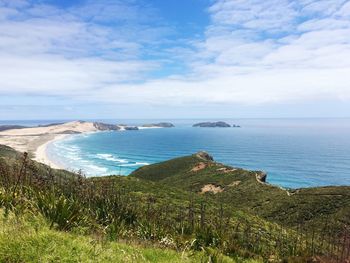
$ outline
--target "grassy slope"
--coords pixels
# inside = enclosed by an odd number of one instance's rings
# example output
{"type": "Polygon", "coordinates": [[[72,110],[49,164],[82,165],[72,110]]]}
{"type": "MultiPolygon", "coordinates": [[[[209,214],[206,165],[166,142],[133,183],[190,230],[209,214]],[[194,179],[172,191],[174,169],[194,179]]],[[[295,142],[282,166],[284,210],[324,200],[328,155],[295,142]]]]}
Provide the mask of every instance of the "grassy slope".
{"type": "Polygon", "coordinates": [[[199,193],[201,189],[204,185],[211,184],[221,187],[224,191],[215,195],[211,193],[206,194],[217,200],[236,208],[259,215],[269,220],[273,220],[288,226],[294,226],[300,223],[316,223],[322,220],[333,218],[345,221],[349,223],[350,207],[350,187],[324,187],[300,189],[287,191],[277,187],[256,181],[256,174],[260,174],[260,172],[237,169],[229,172],[222,171],[222,167],[232,170],[232,167],[209,161],[204,161],[195,155],[190,156],[179,158],[153,165],[143,167],[135,171],[131,176],[145,180],[149,180],[162,184],[199,193]],[[196,171],[191,171],[197,164],[205,162],[206,168],[196,171]]]}
{"type": "MultiPolygon", "coordinates": [[[[23,160],[23,154],[18,152],[13,149],[9,147],[4,145],[0,145],[0,173],[12,173],[20,170],[20,163],[18,160],[23,160]]],[[[47,180],[49,180],[48,176],[49,172],[53,177],[57,177],[62,179],[62,181],[71,179],[73,177],[73,173],[69,172],[70,171],[56,169],[52,169],[46,165],[33,161],[29,163],[28,169],[34,170],[43,177],[47,177],[47,180]]]]}
{"type": "MultiPolygon", "coordinates": [[[[1,222],[0,227],[0,262],[113,262],[200,262],[203,256],[202,252],[190,257],[186,253],[184,257],[176,251],[130,245],[121,244],[114,242],[104,242],[96,241],[95,237],[60,232],[49,228],[46,221],[42,218],[38,219],[38,214],[34,212],[35,216],[31,218],[27,217],[18,221],[13,218],[9,220],[1,222]]],[[[174,205],[187,206],[190,199],[198,203],[206,199],[203,196],[195,195],[183,189],[133,177],[117,176],[93,178],[89,180],[106,181],[108,186],[113,183],[117,191],[121,190],[131,193],[137,197],[146,201],[150,197],[156,200],[157,205],[174,205]]],[[[0,145],[0,173],[9,169],[13,172],[19,170],[21,161],[23,155],[8,147],[0,145]]],[[[48,171],[56,177],[70,178],[73,174],[67,171],[51,169],[45,165],[40,164],[31,160],[28,164],[28,168],[36,170],[38,175],[45,177],[48,171]]],[[[266,222],[261,222],[259,218],[249,217],[243,213],[237,213],[235,217],[237,220],[241,219],[245,219],[262,225],[266,223],[267,227],[271,226],[266,222]]],[[[235,260],[223,256],[223,262],[235,262],[235,260]]],[[[242,259],[238,262],[258,262],[252,260],[242,259]]],[[[214,201],[209,200],[209,205],[214,201]]],[[[2,213],[0,208],[0,220],[2,213]]]]}
{"type": "MultiPolygon", "coordinates": [[[[289,226],[294,226],[300,223],[317,223],[326,219],[335,218],[350,223],[350,187],[323,187],[292,190],[290,195],[283,189],[266,184],[262,184],[257,181],[255,176],[258,172],[239,169],[226,173],[218,170],[225,167],[229,169],[233,168],[216,162],[206,161],[194,155],[175,159],[152,165],[142,167],[127,177],[112,177],[116,184],[137,194],[157,196],[159,200],[164,202],[179,203],[188,202],[190,197],[200,201],[204,199],[213,201],[217,200],[234,208],[258,215],[270,220],[289,226]],[[189,192],[198,193],[205,184],[214,184],[222,187],[224,191],[218,194],[194,195],[189,192]],[[205,163],[207,168],[194,172],[190,170],[199,163],[205,163]],[[238,185],[231,186],[239,181],[238,185]]],[[[19,155],[15,150],[5,146],[0,146],[0,165],[2,160],[11,165],[19,155]]],[[[72,174],[66,171],[52,169],[50,172],[63,178],[69,178],[72,174]]],[[[35,163],[35,169],[38,169],[40,174],[45,174],[49,168],[47,166],[35,163]]]]}
{"type": "MultiPolygon", "coordinates": [[[[147,180],[129,176],[128,177],[122,176],[109,176],[107,177],[91,178],[92,180],[107,181],[109,185],[115,184],[116,191],[122,190],[134,196],[139,200],[143,200],[144,206],[147,206],[149,198],[153,198],[154,206],[163,207],[181,207],[185,208],[185,213],[189,212],[186,209],[189,205],[191,201],[196,204],[197,212],[199,214],[199,204],[204,201],[206,205],[206,210],[208,214],[216,214],[220,208],[221,201],[209,195],[199,195],[178,187],[147,180]]],[[[271,231],[271,237],[275,237],[279,235],[279,232],[276,232],[278,225],[272,222],[270,222],[260,217],[247,212],[234,209],[231,209],[230,204],[224,204],[224,209],[226,213],[231,215],[231,224],[235,225],[239,223],[242,227],[248,225],[253,227],[253,228],[271,231]]],[[[168,217],[176,217],[178,212],[177,210],[170,209],[175,214],[169,213],[168,217]]]]}
{"type": "MultiPolygon", "coordinates": [[[[299,222],[308,223],[313,222],[317,223],[327,217],[349,219],[349,192],[350,187],[333,187],[302,189],[292,191],[290,195],[283,189],[259,182],[255,179],[258,172],[239,169],[234,170],[230,167],[211,161],[206,161],[194,155],[175,159],[165,162],[140,168],[128,177],[115,176],[100,178],[94,178],[90,180],[108,181],[109,186],[112,182],[118,189],[122,189],[146,200],[150,197],[157,198],[157,203],[180,205],[186,206],[190,199],[200,202],[204,199],[208,205],[208,209],[217,208],[223,203],[233,214],[232,221],[242,222],[246,221],[260,229],[270,230],[272,226],[266,219],[280,223],[286,226],[294,226],[299,222]],[[223,192],[216,194],[197,194],[205,184],[212,184],[222,188],[223,192]],[[200,163],[204,163],[206,168],[196,171],[191,170],[200,163]],[[225,167],[229,172],[221,171],[225,167]],[[249,214],[258,215],[264,219],[249,214]],[[245,211],[240,213],[237,209],[245,211]]],[[[39,232],[43,231],[43,236],[50,236],[49,232],[58,238],[57,246],[66,245],[69,253],[73,253],[70,249],[75,247],[70,241],[78,240],[79,246],[77,256],[91,257],[94,247],[89,243],[90,238],[71,234],[62,233],[43,228],[38,232],[32,233],[31,238],[37,238],[39,232]]],[[[3,166],[15,167],[15,159],[22,157],[10,148],[0,145],[0,173],[3,166]]],[[[20,239],[13,246],[18,248],[26,244],[21,253],[35,253],[36,249],[31,246],[35,244],[45,244],[46,240],[27,241],[20,239]]],[[[40,175],[47,173],[48,167],[35,162],[31,162],[40,175]]],[[[73,174],[62,170],[52,170],[51,172],[68,179],[73,174]]],[[[120,245],[116,243],[110,243],[103,247],[103,251],[115,250],[120,245]]],[[[40,254],[54,255],[56,252],[41,251],[40,254]]],[[[12,234],[8,232],[0,237],[5,240],[12,234]]],[[[11,251],[2,250],[0,255],[7,256],[11,251]]],[[[109,256],[102,253],[97,257],[101,260],[109,256]]],[[[21,260],[10,259],[16,262],[21,260]]],[[[269,232],[273,235],[279,233],[269,232]]],[[[151,254],[158,253],[154,250],[151,254]]],[[[139,249],[135,247],[131,249],[139,249]]]]}
{"type": "MultiPolygon", "coordinates": [[[[44,219],[40,217],[27,215],[23,218],[19,219],[12,217],[5,219],[1,218],[0,233],[0,262],[175,262],[200,262],[203,255],[199,253],[192,255],[165,249],[150,247],[144,247],[137,245],[130,245],[114,242],[101,242],[96,237],[79,235],[78,234],[61,232],[49,229],[44,219]]],[[[222,257],[222,262],[235,262],[234,260],[226,257],[222,257]]],[[[244,261],[248,263],[254,261],[244,261]]]]}

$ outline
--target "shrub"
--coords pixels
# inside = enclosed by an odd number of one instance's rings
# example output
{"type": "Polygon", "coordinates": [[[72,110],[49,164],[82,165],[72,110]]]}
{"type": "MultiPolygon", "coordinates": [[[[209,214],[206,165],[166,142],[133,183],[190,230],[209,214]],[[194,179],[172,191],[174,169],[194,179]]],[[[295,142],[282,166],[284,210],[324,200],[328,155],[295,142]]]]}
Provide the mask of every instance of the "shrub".
{"type": "Polygon", "coordinates": [[[58,195],[54,193],[42,192],[38,192],[36,196],[37,202],[37,207],[41,214],[51,222],[50,228],[56,226],[58,230],[68,231],[77,226],[82,226],[88,223],[88,219],[84,213],[83,209],[79,202],[75,200],[72,197],[68,198],[61,194],[58,195]]]}
{"type": "Polygon", "coordinates": [[[1,188],[0,189],[0,208],[4,208],[4,214],[6,218],[9,213],[9,212],[13,212],[18,216],[23,214],[27,208],[29,204],[29,203],[26,197],[23,193],[24,192],[15,191],[12,187],[7,189],[1,188]]]}
{"type": "Polygon", "coordinates": [[[90,204],[90,211],[93,215],[97,222],[98,223],[107,226],[113,224],[118,224],[133,225],[137,220],[137,215],[135,211],[130,207],[126,204],[110,196],[105,196],[103,197],[96,197],[90,204]]]}
{"type": "Polygon", "coordinates": [[[209,227],[205,227],[205,228],[197,230],[195,234],[195,238],[192,243],[191,248],[194,250],[203,250],[203,248],[208,247],[216,248],[220,246],[221,242],[221,239],[219,235],[214,229],[209,227]]]}

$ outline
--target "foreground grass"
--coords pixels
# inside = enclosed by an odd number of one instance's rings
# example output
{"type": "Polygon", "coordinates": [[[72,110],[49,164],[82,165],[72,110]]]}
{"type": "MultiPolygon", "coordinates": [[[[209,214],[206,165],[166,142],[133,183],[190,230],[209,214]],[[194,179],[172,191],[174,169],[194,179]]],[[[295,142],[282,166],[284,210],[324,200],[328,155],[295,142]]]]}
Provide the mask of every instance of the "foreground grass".
{"type": "Polygon", "coordinates": [[[45,226],[45,222],[26,222],[22,220],[6,220],[3,224],[0,234],[0,261],[3,262],[191,262],[191,260],[187,255],[183,256],[173,251],[151,248],[134,247],[127,245],[114,242],[100,242],[90,237],[51,230],[45,226]]]}
{"type": "MultiPolygon", "coordinates": [[[[1,218],[0,231],[0,262],[175,262],[210,262],[208,256],[203,253],[197,253],[193,255],[186,253],[182,253],[171,250],[151,247],[145,247],[138,245],[131,245],[114,242],[109,242],[100,240],[96,237],[63,232],[50,229],[44,219],[36,216],[27,216],[19,218],[10,215],[7,219],[3,217],[0,209],[1,218]]],[[[216,259],[220,262],[234,263],[235,262],[257,262],[255,261],[240,261],[217,255],[216,259]]]]}

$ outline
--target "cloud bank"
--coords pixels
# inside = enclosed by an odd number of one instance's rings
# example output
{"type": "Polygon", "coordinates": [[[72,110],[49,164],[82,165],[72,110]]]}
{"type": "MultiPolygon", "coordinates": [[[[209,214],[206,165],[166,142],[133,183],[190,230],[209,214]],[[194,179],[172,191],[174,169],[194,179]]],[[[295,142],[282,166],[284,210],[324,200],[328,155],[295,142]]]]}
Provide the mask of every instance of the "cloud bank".
{"type": "Polygon", "coordinates": [[[327,100],[350,101],[350,1],[338,0],[300,0],[296,1],[280,0],[216,0],[205,10],[211,21],[204,29],[202,37],[176,38],[176,29],[159,12],[156,7],[140,1],[86,1],[79,5],[64,7],[39,3],[27,0],[0,0],[0,96],[51,96],[66,97],[81,103],[116,103],[167,106],[225,104],[259,105],[270,103],[317,101],[327,100]],[[180,72],[171,70],[174,66],[180,68],[180,72]]]}

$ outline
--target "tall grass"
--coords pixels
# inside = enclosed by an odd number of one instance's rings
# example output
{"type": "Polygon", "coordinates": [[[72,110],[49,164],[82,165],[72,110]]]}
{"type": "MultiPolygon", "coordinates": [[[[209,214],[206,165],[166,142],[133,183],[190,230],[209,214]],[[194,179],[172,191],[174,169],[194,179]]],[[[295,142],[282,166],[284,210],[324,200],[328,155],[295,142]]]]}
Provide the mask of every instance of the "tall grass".
{"type": "Polygon", "coordinates": [[[303,262],[313,258],[320,258],[325,259],[329,262],[344,262],[350,258],[350,236],[349,227],[345,225],[340,227],[341,231],[333,233],[330,227],[330,221],[312,228],[301,225],[296,229],[285,228],[273,223],[269,223],[254,216],[249,216],[224,206],[191,198],[181,203],[165,203],[153,196],[144,194],[139,194],[115,184],[114,178],[87,179],[81,174],[57,175],[47,168],[43,172],[24,155],[21,161],[10,167],[4,162],[0,162],[0,205],[4,210],[7,217],[11,211],[19,217],[27,212],[39,212],[49,223],[50,228],[62,231],[72,231],[76,228],[85,228],[88,232],[102,235],[110,241],[115,240],[125,240],[129,242],[141,242],[174,249],[181,251],[200,251],[206,258],[206,262],[219,262],[222,254],[238,257],[254,258],[260,260],[280,261],[285,260],[290,261],[303,262]]]}

